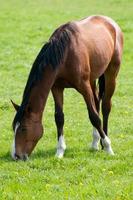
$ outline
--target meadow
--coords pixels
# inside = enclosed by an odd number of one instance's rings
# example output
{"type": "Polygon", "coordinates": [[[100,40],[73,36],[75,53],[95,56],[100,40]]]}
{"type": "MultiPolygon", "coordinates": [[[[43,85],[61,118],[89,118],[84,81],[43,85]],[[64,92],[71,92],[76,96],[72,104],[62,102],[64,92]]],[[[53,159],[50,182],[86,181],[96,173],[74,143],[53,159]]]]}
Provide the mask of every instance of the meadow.
{"type": "Polygon", "coordinates": [[[132,68],[133,64],[133,0],[72,0],[74,1],[66,0],[22,0],[0,0],[0,200],[30,200],[28,199],[47,200],[129,200],[133,199],[133,117],[133,72],[132,68]],[[54,30],[60,25],[68,21],[80,19],[93,14],[102,14],[112,17],[121,27],[124,33],[124,47],[123,60],[117,82],[116,90],[112,100],[113,104],[109,122],[109,134],[112,141],[112,146],[116,156],[110,156],[101,151],[97,152],[93,152],[89,149],[92,138],[92,127],[88,118],[87,109],[81,96],[74,89],[67,89],[65,92],[64,102],[65,124],[64,130],[67,149],[64,158],[59,160],[55,158],[56,144],[56,129],[54,121],[54,106],[51,94],[49,96],[46,107],[44,112],[43,123],[45,129],[43,138],[39,142],[31,156],[27,162],[16,162],[11,159],[10,152],[13,138],[12,123],[15,113],[10,101],[11,98],[20,105],[23,92],[31,66],[37,54],[42,46],[48,39],[54,30]]]}

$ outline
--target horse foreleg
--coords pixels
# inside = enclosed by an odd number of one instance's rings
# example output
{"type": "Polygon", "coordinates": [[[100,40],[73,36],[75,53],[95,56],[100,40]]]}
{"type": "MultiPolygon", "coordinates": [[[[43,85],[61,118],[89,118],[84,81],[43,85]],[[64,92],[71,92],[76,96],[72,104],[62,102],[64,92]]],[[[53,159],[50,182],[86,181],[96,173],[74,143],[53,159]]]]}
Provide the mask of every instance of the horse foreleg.
{"type": "Polygon", "coordinates": [[[55,121],[57,129],[58,139],[57,150],[56,155],[58,158],[62,158],[64,154],[66,147],[65,140],[64,142],[63,129],[64,121],[63,104],[63,88],[59,89],[61,88],[53,87],[52,90],[53,97],[55,102],[55,121]]]}

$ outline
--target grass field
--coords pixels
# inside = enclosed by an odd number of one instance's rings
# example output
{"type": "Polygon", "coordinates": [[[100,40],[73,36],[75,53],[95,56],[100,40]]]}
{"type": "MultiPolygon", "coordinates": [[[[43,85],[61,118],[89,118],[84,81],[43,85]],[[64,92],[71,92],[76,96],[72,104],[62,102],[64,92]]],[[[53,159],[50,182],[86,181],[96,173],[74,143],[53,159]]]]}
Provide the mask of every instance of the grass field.
{"type": "Polygon", "coordinates": [[[52,200],[129,200],[133,199],[133,118],[133,72],[132,68],[133,64],[133,0],[87,0],[36,0],[25,0],[21,1],[13,0],[0,0],[0,137],[0,199],[13,200],[28,200],[32,199],[43,200],[43,199],[52,200]],[[67,150],[63,159],[59,160],[55,158],[56,138],[56,128],[54,122],[54,110],[52,97],[50,95],[45,109],[43,123],[45,128],[45,132],[44,136],[38,144],[28,162],[13,162],[10,156],[10,150],[13,137],[11,124],[15,113],[10,102],[10,98],[19,104],[21,101],[23,90],[32,64],[40,48],[47,40],[56,27],[65,22],[76,19],[80,19],[92,14],[102,14],[110,16],[119,23],[124,33],[125,40],[123,61],[119,75],[115,94],[113,98],[113,107],[110,117],[109,132],[115,154],[115,156],[109,156],[104,152],[93,152],[88,149],[92,139],[91,137],[92,128],[88,118],[86,108],[82,98],[78,93],[71,89],[65,91],[65,105],[64,109],[65,115],[65,134],[67,150]]]}

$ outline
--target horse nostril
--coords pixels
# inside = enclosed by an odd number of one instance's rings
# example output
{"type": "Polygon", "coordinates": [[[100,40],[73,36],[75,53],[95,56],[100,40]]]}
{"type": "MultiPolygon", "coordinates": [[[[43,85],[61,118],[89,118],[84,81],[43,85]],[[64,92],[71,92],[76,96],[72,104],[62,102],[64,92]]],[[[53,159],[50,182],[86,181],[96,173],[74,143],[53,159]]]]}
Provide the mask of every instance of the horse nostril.
{"type": "Polygon", "coordinates": [[[23,157],[23,161],[26,161],[28,159],[28,155],[24,155],[23,157]]]}
{"type": "Polygon", "coordinates": [[[20,158],[20,156],[15,153],[15,160],[19,160],[20,158]]]}

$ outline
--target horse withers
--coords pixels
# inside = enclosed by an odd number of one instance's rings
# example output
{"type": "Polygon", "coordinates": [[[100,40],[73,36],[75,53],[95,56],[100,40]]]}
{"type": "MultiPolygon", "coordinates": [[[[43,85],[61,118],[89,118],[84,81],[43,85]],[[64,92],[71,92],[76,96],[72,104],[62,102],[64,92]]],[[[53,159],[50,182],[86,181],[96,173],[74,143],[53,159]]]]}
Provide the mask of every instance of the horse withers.
{"type": "Polygon", "coordinates": [[[57,128],[58,140],[57,151],[56,155],[60,158],[63,157],[66,148],[63,131],[64,120],[63,105],[63,92],[65,88],[75,88],[83,97],[87,106],[89,117],[94,128],[93,135],[92,148],[98,150],[99,148],[99,140],[101,140],[101,144],[103,149],[110,154],[114,154],[111,146],[111,142],[108,136],[108,119],[111,108],[111,98],[114,92],[116,83],[116,79],[120,66],[122,56],[123,42],[123,35],[119,26],[111,19],[105,16],[91,16],[82,20],[70,22],[59,27],[52,35],[47,43],[42,48],[34,62],[30,72],[26,86],[24,91],[21,105],[19,106],[12,102],[16,110],[16,114],[13,123],[14,137],[12,155],[13,159],[17,160],[19,159],[26,160],[33,150],[39,140],[43,134],[42,116],[50,90],[52,91],[55,104],[55,120],[57,128]],[[103,124],[99,116],[100,108],[100,102],[103,118],[103,124]],[[97,84],[97,79],[99,83],[99,90],[97,84]]]}

